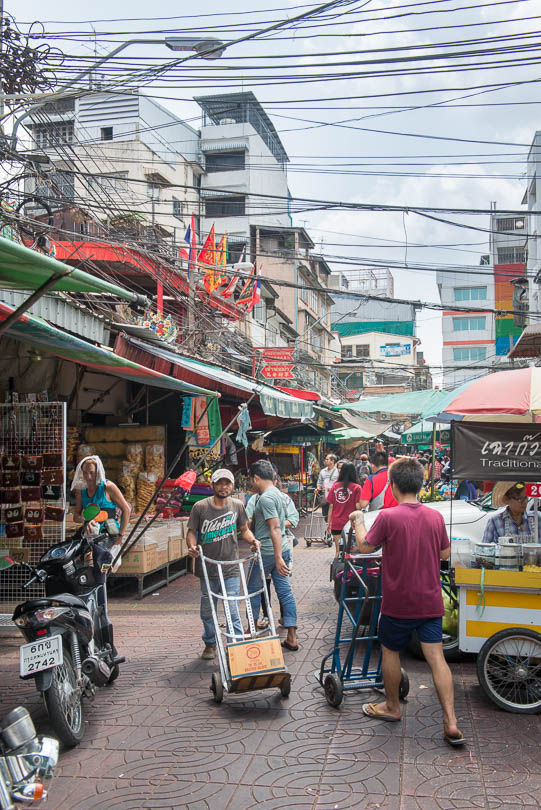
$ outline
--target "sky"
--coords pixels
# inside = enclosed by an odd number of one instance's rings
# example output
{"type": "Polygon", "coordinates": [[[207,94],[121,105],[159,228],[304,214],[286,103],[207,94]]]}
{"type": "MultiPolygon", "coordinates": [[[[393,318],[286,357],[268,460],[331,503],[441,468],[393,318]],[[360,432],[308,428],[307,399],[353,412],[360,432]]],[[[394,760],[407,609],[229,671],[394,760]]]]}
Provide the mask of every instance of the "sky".
{"type": "MultiPolygon", "coordinates": [[[[538,124],[541,101],[541,46],[536,45],[541,17],[541,0],[502,0],[496,3],[461,0],[365,0],[345,3],[311,25],[301,24],[230,46],[220,61],[191,61],[147,86],[145,92],[198,128],[200,108],[190,99],[195,95],[251,89],[270,115],[290,158],[289,183],[293,196],[361,204],[435,208],[488,209],[493,201],[502,209],[520,210],[525,187],[525,159],[538,124]]],[[[474,276],[481,254],[488,253],[488,215],[437,214],[445,220],[482,229],[476,230],[435,221],[410,211],[313,210],[298,214],[293,222],[306,228],[335,271],[341,268],[340,260],[402,265],[394,271],[396,297],[439,303],[435,274],[436,268],[469,268],[474,276]]],[[[24,31],[32,20],[42,20],[46,36],[69,32],[74,40],[51,41],[70,55],[100,56],[120,42],[137,35],[159,39],[161,30],[173,30],[186,37],[196,30],[227,41],[314,8],[317,4],[278,0],[239,0],[238,4],[202,0],[197,6],[172,0],[114,0],[92,0],[91,9],[61,0],[45,4],[31,0],[5,1],[5,9],[14,15],[24,31]]],[[[427,308],[420,313],[418,332],[426,358],[437,373],[441,365],[441,315],[427,308]]],[[[168,62],[172,54],[162,46],[132,45],[129,50],[129,64],[168,62]]]]}

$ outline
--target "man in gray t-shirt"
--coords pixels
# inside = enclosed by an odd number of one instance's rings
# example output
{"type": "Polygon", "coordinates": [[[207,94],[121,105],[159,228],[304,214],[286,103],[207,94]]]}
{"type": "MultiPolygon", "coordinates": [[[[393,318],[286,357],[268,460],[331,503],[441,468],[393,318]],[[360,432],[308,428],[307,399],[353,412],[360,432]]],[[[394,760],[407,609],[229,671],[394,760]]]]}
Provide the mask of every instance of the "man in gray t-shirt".
{"type": "MultiPolygon", "coordinates": [[[[187,542],[190,556],[195,559],[195,574],[200,578],[201,594],[201,606],[200,613],[204,628],[202,637],[205,644],[202,658],[210,660],[215,656],[216,637],[209,594],[203,575],[198,545],[202,547],[205,558],[218,561],[229,561],[239,559],[238,548],[237,531],[243,541],[249,543],[253,550],[259,549],[259,544],[248,527],[248,519],[244,506],[240,500],[231,497],[234,484],[234,476],[228,469],[221,469],[214,472],[211,479],[214,491],[214,495],[196,503],[192,509],[188,523],[187,542]]],[[[227,595],[240,595],[240,580],[238,566],[222,566],[227,595]]],[[[221,583],[218,574],[218,566],[211,562],[207,562],[210,591],[214,594],[222,593],[221,583]]],[[[243,631],[236,601],[230,601],[230,607],[234,636],[243,636],[243,631]]],[[[235,638],[228,633],[228,640],[241,640],[235,638]]],[[[218,597],[214,596],[214,605],[217,606],[218,597]]]]}
{"type": "MultiPolygon", "coordinates": [[[[261,551],[265,576],[271,577],[283,612],[283,624],[287,631],[287,639],[281,643],[284,648],[294,651],[298,649],[296,632],[297,620],[296,604],[289,579],[290,547],[285,530],[286,513],[282,494],[273,484],[275,474],[271,463],[265,460],[260,460],[251,465],[249,472],[256,500],[253,516],[254,534],[261,543],[261,551]]],[[[259,568],[255,566],[249,584],[251,594],[263,587],[259,568]]],[[[261,593],[251,599],[252,612],[257,623],[259,616],[261,601],[261,593]]]]}

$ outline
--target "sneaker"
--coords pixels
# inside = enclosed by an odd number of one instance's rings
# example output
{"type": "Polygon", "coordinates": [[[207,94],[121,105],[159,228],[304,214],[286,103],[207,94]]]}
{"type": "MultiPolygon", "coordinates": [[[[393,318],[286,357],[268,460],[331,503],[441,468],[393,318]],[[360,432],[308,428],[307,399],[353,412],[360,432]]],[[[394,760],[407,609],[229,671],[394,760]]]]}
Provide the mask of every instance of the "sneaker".
{"type": "Polygon", "coordinates": [[[205,645],[204,651],[201,655],[201,658],[207,660],[211,660],[215,658],[216,653],[216,649],[214,645],[205,645]]]}

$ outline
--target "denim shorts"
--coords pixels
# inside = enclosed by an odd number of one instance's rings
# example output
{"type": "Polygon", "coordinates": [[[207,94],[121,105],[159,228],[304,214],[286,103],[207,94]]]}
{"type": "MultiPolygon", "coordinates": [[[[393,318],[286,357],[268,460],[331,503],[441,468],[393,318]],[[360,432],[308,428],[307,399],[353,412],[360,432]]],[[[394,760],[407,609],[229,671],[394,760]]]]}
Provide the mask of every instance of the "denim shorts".
{"type": "Polygon", "coordinates": [[[382,614],[379,621],[378,636],[381,644],[392,651],[398,651],[404,649],[408,645],[412,632],[416,631],[421,642],[426,643],[442,643],[442,617],[415,619],[404,619],[392,617],[382,614]]]}

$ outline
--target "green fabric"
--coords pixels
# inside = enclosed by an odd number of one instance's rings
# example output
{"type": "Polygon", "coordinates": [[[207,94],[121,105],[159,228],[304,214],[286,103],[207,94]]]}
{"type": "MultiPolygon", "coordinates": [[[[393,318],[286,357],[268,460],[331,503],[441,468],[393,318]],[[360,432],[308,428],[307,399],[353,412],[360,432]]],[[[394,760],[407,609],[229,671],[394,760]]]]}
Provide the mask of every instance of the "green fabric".
{"type": "Polygon", "coordinates": [[[109,293],[128,301],[134,301],[138,298],[136,294],[119,286],[100,279],[80,270],[75,269],[68,265],[53,258],[42,254],[10,240],[0,237],[0,288],[34,291],[44,284],[52,275],[61,274],[64,278],[59,279],[51,289],[55,291],[78,292],[102,292],[109,293]]]}
{"type": "MultiPolygon", "coordinates": [[[[94,345],[50,325],[44,320],[36,316],[26,313],[5,332],[8,336],[28,343],[42,351],[105,373],[155,387],[204,395],[217,396],[214,392],[168,376],[123,358],[108,350],[94,345]]],[[[0,302],[0,322],[13,311],[13,308],[0,302]]]]}
{"type": "Polygon", "coordinates": [[[348,337],[373,332],[380,332],[397,335],[406,336],[414,336],[414,321],[358,321],[356,322],[339,322],[331,324],[331,330],[338,333],[342,337],[348,337]]]}
{"type": "Polygon", "coordinates": [[[445,405],[440,404],[447,400],[447,393],[434,389],[423,390],[368,398],[352,403],[343,403],[334,410],[344,409],[364,413],[370,413],[381,412],[393,414],[418,415],[425,418],[439,414],[445,405]]]}
{"type": "MultiPolygon", "coordinates": [[[[211,442],[217,439],[222,434],[222,425],[220,411],[217,397],[213,395],[209,408],[207,412],[208,418],[209,431],[211,442]]],[[[207,403],[209,398],[207,396],[207,403]]]]}
{"type": "MultiPolygon", "coordinates": [[[[401,444],[415,445],[420,444],[424,444],[432,441],[433,433],[433,427],[435,423],[426,421],[422,421],[413,425],[401,435],[401,444]]],[[[449,442],[451,434],[450,424],[436,424],[436,441],[443,442],[449,442]]]]}
{"type": "Polygon", "coordinates": [[[358,428],[337,428],[330,431],[337,441],[349,441],[359,439],[369,439],[381,434],[370,431],[366,431],[358,428]]]}

